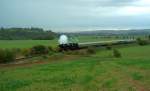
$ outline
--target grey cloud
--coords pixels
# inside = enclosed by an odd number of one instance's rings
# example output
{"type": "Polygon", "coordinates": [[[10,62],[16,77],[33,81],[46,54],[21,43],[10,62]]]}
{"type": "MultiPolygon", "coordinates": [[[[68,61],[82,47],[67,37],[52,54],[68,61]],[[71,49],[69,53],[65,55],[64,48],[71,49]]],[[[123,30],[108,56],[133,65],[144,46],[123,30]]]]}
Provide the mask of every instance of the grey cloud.
{"type": "Polygon", "coordinates": [[[58,0],[8,0],[0,0],[0,13],[1,11],[0,18],[0,26],[9,27],[28,27],[33,26],[37,27],[50,28],[56,29],[57,28],[65,29],[66,28],[75,28],[102,27],[100,28],[117,27],[147,27],[150,22],[147,20],[150,20],[150,13],[142,15],[126,16],[121,16],[116,14],[115,12],[125,6],[134,6],[132,5],[133,1],[135,3],[140,0],[58,0]]]}
{"type": "Polygon", "coordinates": [[[97,6],[102,7],[117,7],[128,6],[132,4],[134,2],[140,1],[138,0],[100,0],[95,2],[97,6]]]}

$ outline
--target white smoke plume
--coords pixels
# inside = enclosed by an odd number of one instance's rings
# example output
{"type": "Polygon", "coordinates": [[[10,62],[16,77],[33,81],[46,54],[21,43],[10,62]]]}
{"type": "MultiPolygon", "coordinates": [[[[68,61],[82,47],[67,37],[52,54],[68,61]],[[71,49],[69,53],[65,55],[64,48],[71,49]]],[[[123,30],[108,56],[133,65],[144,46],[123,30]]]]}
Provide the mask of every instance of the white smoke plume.
{"type": "Polygon", "coordinates": [[[58,41],[60,45],[61,44],[68,44],[68,37],[65,35],[61,35],[58,41]]]}

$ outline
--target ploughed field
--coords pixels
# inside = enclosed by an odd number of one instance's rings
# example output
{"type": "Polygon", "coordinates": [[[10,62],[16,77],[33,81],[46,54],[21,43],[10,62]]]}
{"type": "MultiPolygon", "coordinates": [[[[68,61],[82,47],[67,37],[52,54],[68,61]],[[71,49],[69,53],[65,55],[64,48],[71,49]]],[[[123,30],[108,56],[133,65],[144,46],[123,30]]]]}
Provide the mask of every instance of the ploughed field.
{"type": "MultiPolygon", "coordinates": [[[[60,58],[52,59],[39,59],[39,60],[47,63],[34,64],[18,66],[9,67],[5,66],[0,67],[0,91],[150,91],[150,45],[144,46],[139,46],[135,45],[137,46],[132,46],[120,47],[118,48],[122,56],[121,58],[114,58],[112,55],[112,50],[97,50],[95,54],[90,55],[86,56],[81,56],[74,58],[75,57],[69,58],[74,55],[68,54],[66,55],[70,56],[62,59],[60,58]]],[[[59,54],[60,57],[66,54],[59,54]]]]}

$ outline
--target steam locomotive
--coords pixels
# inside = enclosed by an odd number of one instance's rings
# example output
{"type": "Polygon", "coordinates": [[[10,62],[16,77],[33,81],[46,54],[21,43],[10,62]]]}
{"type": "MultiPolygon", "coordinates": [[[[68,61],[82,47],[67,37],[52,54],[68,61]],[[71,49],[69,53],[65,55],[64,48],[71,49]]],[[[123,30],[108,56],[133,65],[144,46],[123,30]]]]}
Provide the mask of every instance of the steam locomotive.
{"type": "Polygon", "coordinates": [[[62,50],[74,50],[79,49],[79,44],[74,42],[69,42],[69,40],[67,36],[65,35],[61,35],[58,41],[59,43],[59,48],[62,50]]]}
{"type": "Polygon", "coordinates": [[[129,44],[137,42],[136,41],[136,40],[131,39],[129,40],[125,39],[127,40],[118,40],[106,41],[92,42],[80,43],[74,42],[70,42],[67,36],[65,35],[61,35],[58,42],[59,42],[59,46],[60,50],[75,50],[89,47],[90,46],[100,47],[104,47],[110,45],[114,45],[129,44]]]}

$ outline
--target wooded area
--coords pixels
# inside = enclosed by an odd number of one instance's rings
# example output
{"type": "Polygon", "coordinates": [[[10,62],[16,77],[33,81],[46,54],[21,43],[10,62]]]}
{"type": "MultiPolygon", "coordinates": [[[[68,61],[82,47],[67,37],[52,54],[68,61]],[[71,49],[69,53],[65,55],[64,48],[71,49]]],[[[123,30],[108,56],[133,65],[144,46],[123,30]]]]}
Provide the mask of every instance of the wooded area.
{"type": "Polygon", "coordinates": [[[56,37],[56,33],[55,33],[51,31],[50,30],[46,31],[41,28],[0,28],[0,40],[31,40],[29,39],[34,40],[51,40],[55,38],[56,37]]]}

